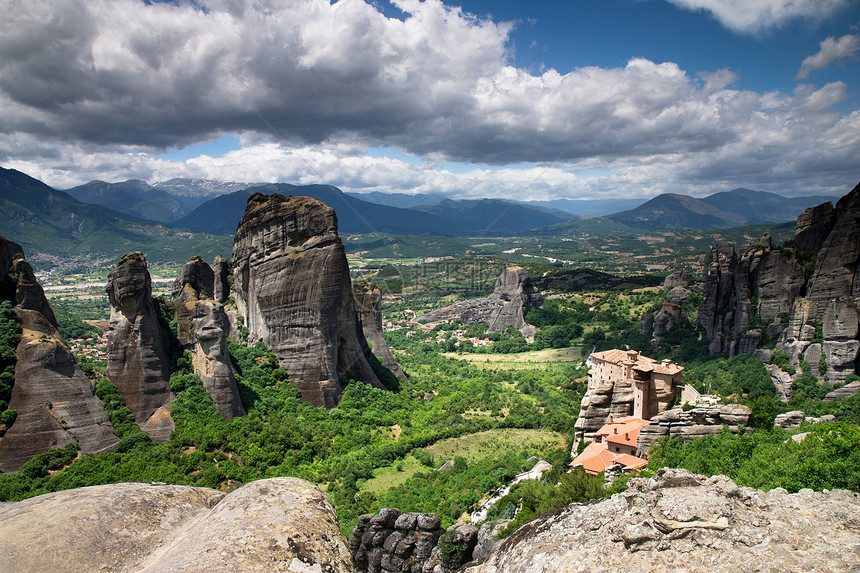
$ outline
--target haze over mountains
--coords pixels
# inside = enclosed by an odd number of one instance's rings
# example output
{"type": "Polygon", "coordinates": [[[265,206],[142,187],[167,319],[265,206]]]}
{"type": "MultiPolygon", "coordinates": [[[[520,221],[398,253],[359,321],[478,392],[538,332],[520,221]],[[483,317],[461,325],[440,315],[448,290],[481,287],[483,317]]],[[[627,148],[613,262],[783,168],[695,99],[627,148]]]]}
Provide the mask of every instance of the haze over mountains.
{"type": "Polygon", "coordinates": [[[564,200],[537,202],[515,202],[498,199],[453,200],[434,195],[397,195],[345,193],[330,185],[257,184],[180,179],[150,185],[140,180],[111,183],[96,181],[62,192],[18,171],[0,168],[0,204],[5,212],[0,233],[17,239],[30,251],[62,254],[81,249],[116,250],[132,244],[139,246],[159,244],[155,249],[192,249],[198,241],[183,231],[223,236],[233,234],[250,195],[255,192],[311,196],[336,208],[341,233],[354,234],[379,232],[405,235],[502,236],[517,234],[553,235],[581,232],[596,236],[682,229],[714,229],[793,220],[805,208],[832,200],[829,196],[787,198],[774,194],[741,189],[720,193],[701,199],[666,193],[628,210],[601,217],[578,216],[571,212],[576,209],[600,212],[615,205],[630,205],[638,200],[564,200]]]}

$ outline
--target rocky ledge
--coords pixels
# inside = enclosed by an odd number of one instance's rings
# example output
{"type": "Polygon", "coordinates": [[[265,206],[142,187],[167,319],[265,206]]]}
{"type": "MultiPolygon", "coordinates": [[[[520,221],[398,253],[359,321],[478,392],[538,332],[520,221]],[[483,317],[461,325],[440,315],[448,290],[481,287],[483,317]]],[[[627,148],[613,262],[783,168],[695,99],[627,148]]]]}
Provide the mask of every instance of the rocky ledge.
{"type": "Polygon", "coordinates": [[[842,490],[815,492],[806,489],[792,495],[780,488],[766,492],[739,486],[725,476],[704,477],[685,470],[663,468],[655,478],[631,478],[626,491],[601,502],[589,504],[573,504],[527,523],[499,545],[485,562],[465,570],[471,573],[554,572],[606,571],[619,572],[705,572],[712,573],[746,571],[771,572],[856,571],[860,560],[860,494],[842,490]]]}
{"type": "Polygon", "coordinates": [[[678,407],[661,412],[650,419],[648,424],[642,427],[639,433],[637,441],[637,449],[640,455],[647,453],[650,447],[663,437],[673,438],[678,436],[689,439],[699,438],[706,435],[719,433],[724,427],[734,433],[738,433],[741,429],[746,427],[752,412],[749,407],[737,404],[713,405],[701,404],[689,409],[678,407]]]}

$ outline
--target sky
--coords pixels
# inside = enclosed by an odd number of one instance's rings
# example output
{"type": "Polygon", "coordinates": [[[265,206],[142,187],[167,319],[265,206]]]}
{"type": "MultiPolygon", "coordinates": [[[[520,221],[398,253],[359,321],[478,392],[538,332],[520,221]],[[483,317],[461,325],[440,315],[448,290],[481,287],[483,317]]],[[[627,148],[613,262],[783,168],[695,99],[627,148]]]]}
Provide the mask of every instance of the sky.
{"type": "Polygon", "coordinates": [[[699,197],[740,187],[792,196],[846,194],[860,179],[860,0],[180,0],[0,0],[0,166],[18,169],[61,190],[96,179],[113,182],[139,178],[152,183],[178,177],[247,182],[326,183],[354,192],[438,193],[456,198],[497,197],[523,200],[649,198],[668,191],[699,197]]]}

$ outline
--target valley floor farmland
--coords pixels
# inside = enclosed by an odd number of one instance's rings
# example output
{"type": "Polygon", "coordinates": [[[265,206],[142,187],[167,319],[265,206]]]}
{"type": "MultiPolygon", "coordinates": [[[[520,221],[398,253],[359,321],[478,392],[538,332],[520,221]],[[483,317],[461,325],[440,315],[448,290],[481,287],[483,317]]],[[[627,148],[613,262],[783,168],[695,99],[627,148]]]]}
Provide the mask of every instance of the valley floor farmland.
{"type": "Polygon", "coordinates": [[[511,370],[534,369],[548,369],[559,363],[579,364],[583,361],[586,350],[580,346],[570,348],[556,349],[549,349],[511,354],[472,354],[444,353],[445,357],[463,360],[480,369],[511,370]]]}

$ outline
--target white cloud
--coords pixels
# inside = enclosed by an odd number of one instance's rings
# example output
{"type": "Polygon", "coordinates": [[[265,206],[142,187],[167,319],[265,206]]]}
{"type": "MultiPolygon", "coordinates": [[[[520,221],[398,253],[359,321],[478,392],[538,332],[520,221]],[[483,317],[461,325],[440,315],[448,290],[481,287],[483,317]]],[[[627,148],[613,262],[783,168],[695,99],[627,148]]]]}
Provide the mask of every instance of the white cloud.
{"type": "Polygon", "coordinates": [[[831,36],[820,43],[820,49],[817,53],[807,57],[803,61],[801,67],[796,77],[797,80],[805,80],[812,71],[826,68],[835,61],[856,57],[857,54],[860,49],[860,36],[847,34],[837,39],[831,36]]]}
{"type": "Polygon", "coordinates": [[[549,69],[537,76],[507,64],[509,24],[478,19],[435,0],[394,0],[405,13],[404,19],[389,19],[364,0],[342,0],[333,5],[324,0],[209,0],[206,12],[188,4],[145,4],[137,0],[34,0],[2,11],[10,17],[0,20],[0,162],[66,188],[93,178],[117,181],[132,178],[156,181],[181,176],[254,182],[329,183],[354,191],[438,192],[519,198],[588,197],[612,191],[646,197],[663,191],[722,190],[730,184],[783,192],[786,180],[799,190],[835,193],[856,181],[856,157],[860,155],[857,114],[836,111],[846,97],[846,86],[835,82],[815,91],[806,85],[793,94],[732,90],[736,75],[723,69],[692,75],[675,63],[635,58],[620,68],[581,67],[565,74],[549,69]],[[217,158],[202,156],[183,162],[160,160],[157,152],[226,135],[240,134],[242,148],[217,158]],[[500,165],[527,162],[537,165],[529,169],[475,169],[457,174],[437,167],[446,161],[500,165]],[[363,156],[368,147],[396,148],[422,159],[421,163],[363,156]],[[599,177],[575,175],[585,169],[611,170],[611,175],[599,177]]]}
{"type": "Polygon", "coordinates": [[[691,10],[710,12],[718,21],[731,30],[741,33],[761,33],[781,26],[794,19],[806,19],[819,20],[833,15],[849,4],[851,0],[666,0],[680,7],[691,10]]]}

